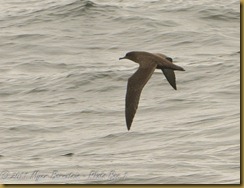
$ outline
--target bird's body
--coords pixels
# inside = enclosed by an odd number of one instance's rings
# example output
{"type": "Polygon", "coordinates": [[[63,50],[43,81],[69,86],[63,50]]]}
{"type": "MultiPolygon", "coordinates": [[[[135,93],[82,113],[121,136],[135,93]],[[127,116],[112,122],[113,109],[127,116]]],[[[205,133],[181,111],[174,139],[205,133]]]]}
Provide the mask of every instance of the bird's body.
{"type": "Polygon", "coordinates": [[[126,54],[126,56],[119,59],[128,59],[133,61],[139,64],[139,68],[138,69],[128,80],[126,98],[126,107],[125,111],[127,128],[129,131],[138,106],[141,93],[141,92],[143,88],[150,78],[156,68],[162,70],[168,81],[173,88],[176,89],[176,86],[174,70],[178,70],[183,71],[185,70],[183,68],[172,63],[172,59],[171,58],[159,53],[155,53],[155,54],[147,52],[139,51],[134,51],[126,54]]]}

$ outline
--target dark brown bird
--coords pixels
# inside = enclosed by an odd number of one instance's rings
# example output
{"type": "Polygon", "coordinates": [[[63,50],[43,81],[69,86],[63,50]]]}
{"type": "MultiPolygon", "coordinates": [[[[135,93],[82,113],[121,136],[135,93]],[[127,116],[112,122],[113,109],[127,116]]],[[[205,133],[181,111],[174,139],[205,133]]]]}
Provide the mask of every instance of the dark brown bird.
{"type": "Polygon", "coordinates": [[[133,61],[139,64],[139,68],[138,69],[128,80],[126,98],[125,112],[127,128],[129,131],[137,109],[138,107],[140,97],[142,89],[150,78],[156,68],[161,69],[171,86],[176,90],[176,84],[174,70],[185,71],[182,67],[173,64],[172,58],[171,58],[159,53],[152,53],[140,51],[131,51],[133,52],[128,52],[124,57],[120,58],[119,59],[119,60],[124,59],[128,59],[133,61]]]}

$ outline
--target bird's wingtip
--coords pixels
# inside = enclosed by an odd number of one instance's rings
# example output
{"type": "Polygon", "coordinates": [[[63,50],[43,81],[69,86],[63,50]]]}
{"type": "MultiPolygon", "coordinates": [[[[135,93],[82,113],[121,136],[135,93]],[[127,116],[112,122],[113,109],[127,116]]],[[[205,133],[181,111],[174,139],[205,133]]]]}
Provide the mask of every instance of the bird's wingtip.
{"type": "Polygon", "coordinates": [[[127,130],[130,131],[130,129],[131,125],[127,125],[127,130]]]}

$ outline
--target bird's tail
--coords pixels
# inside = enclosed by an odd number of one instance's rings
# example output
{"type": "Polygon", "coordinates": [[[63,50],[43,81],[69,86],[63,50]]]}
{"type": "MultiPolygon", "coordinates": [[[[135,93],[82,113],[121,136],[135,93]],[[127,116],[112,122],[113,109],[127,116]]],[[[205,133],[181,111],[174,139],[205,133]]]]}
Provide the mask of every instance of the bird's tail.
{"type": "Polygon", "coordinates": [[[169,67],[166,68],[170,69],[182,71],[185,71],[185,69],[179,66],[172,63],[172,65],[171,63],[169,67]]]}

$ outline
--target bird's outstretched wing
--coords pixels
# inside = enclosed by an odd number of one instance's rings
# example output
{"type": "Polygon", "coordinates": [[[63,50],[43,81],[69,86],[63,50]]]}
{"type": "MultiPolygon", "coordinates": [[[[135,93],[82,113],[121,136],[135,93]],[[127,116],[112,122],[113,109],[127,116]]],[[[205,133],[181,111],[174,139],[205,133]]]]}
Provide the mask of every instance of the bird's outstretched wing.
{"type": "Polygon", "coordinates": [[[176,90],[177,90],[176,83],[175,75],[174,70],[170,69],[161,69],[170,85],[176,90]]]}
{"type": "Polygon", "coordinates": [[[150,78],[154,71],[157,65],[155,64],[148,64],[148,66],[146,67],[142,67],[140,66],[136,72],[128,79],[127,89],[126,98],[126,108],[125,110],[127,129],[130,130],[131,125],[136,112],[138,106],[141,93],[142,90],[145,85],[150,78]]]}
{"type": "MultiPolygon", "coordinates": [[[[176,80],[174,70],[170,69],[166,69],[159,66],[157,68],[161,69],[170,85],[176,90],[177,90],[176,84],[176,80]]],[[[167,59],[169,63],[170,62],[173,63],[173,62],[172,58],[168,57],[163,54],[157,53],[154,54],[164,59],[167,59]]]]}

